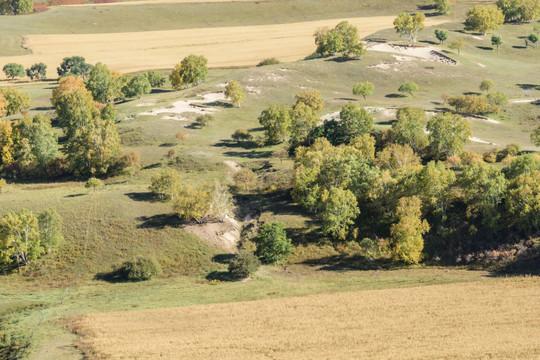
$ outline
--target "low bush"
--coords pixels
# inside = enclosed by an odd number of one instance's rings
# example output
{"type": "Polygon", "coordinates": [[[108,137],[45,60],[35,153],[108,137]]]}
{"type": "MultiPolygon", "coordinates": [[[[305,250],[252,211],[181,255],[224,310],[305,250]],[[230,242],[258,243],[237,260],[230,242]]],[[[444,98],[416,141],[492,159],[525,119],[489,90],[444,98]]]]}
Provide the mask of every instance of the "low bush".
{"type": "Polygon", "coordinates": [[[125,279],[129,281],[143,281],[148,280],[152,278],[161,274],[162,270],[160,264],[155,260],[151,258],[144,258],[140,257],[133,261],[128,261],[124,262],[121,269],[125,279]]]}
{"type": "Polygon", "coordinates": [[[230,261],[229,265],[228,270],[231,276],[236,279],[243,279],[248,277],[252,275],[257,271],[260,266],[260,262],[256,255],[252,252],[245,250],[241,250],[236,257],[230,261]]]}
{"type": "Polygon", "coordinates": [[[270,65],[276,65],[280,63],[280,62],[277,58],[273,57],[274,58],[269,58],[265,59],[258,64],[257,67],[265,66],[270,65]]]}

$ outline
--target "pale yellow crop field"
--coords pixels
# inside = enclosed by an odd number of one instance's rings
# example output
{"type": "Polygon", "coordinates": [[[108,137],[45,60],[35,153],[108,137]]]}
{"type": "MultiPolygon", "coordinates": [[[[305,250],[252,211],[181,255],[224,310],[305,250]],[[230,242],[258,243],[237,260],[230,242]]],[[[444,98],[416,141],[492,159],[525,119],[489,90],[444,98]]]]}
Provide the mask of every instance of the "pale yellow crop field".
{"type": "Polygon", "coordinates": [[[84,345],[94,350],[96,358],[119,359],[416,359],[485,359],[538,359],[540,355],[540,308],[540,278],[516,278],[491,280],[475,283],[428,286],[423,287],[349,292],[267,300],[129,312],[99,313],[84,316],[78,324],[84,345]]]}
{"type": "MultiPolygon", "coordinates": [[[[29,35],[25,37],[25,47],[32,50],[33,54],[18,56],[0,57],[0,63],[16,62],[26,67],[38,62],[44,62],[52,72],[59,65],[64,57],[76,55],[85,57],[88,62],[94,64],[101,61],[111,69],[122,72],[132,72],[153,69],[162,69],[171,68],[189,54],[199,54],[208,57],[210,67],[248,66],[255,65],[265,58],[276,57],[283,61],[296,61],[314,52],[315,48],[313,33],[319,28],[327,26],[332,27],[344,19],[358,27],[361,38],[383,29],[391,28],[395,17],[390,16],[338,19],[274,25],[210,28],[139,32],[96,34],[29,35]]],[[[436,25],[448,20],[428,18],[425,26],[436,25]]]]}

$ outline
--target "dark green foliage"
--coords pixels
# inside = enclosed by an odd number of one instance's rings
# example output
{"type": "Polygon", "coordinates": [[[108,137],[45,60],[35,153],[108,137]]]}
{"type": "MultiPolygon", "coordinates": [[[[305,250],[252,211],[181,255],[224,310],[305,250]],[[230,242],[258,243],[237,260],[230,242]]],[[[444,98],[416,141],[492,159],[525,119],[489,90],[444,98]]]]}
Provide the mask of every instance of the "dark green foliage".
{"type": "Polygon", "coordinates": [[[287,236],[284,223],[279,222],[267,223],[261,226],[258,233],[256,241],[257,245],[257,249],[255,253],[264,263],[272,263],[281,262],[288,255],[292,253],[292,247],[291,240],[287,236]]]}
{"type": "Polygon", "coordinates": [[[23,77],[25,74],[24,68],[22,65],[14,63],[8,63],[3,67],[3,71],[9,79],[13,79],[17,77],[23,77]]]}
{"type": "Polygon", "coordinates": [[[149,280],[154,277],[159,275],[162,272],[160,264],[155,260],[156,259],[139,257],[136,260],[124,262],[122,266],[121,271],[127,281],[142,281],[149,280]]]}
{"type": "Polygon", "coordinates": [[[268,58],[266,59],[265,59],[258,64],[257,63],[257,67],[265,66],[270,65],[276,65],[280,63],[280,61],[276,58],[268,58]]]}
{"type": "Polygon", "coordinates": [[[46,76],[46,71],[47,67],[48,66],[43,63],[36,63],[26,70],[26,75],[32,80],[38,80],[36,79],[44,80],[46,76]]]}
{"type": "Polygon", "coordinates": [[[130,78],[127,84],[122,89],[122,91],[127,98],[138,97],[140,98],[142,95],[150,93],[151,89],[151,85],[148,78],[145,74],[139,74],[130,78]]]}
{"type": "Polygon", "coordinates": [[[242,142],[246,142],[251,141],[253,140],[253,136],[245,129],[237,129],[231,136],[231,138],[235,141],[239,143],[242,142]]]}
{"type": "Polygon", "coordinates": [[[499,46],[503,44],[503,42],[502,37],[497,35],[493,35],[491,39],[491,41],[492,45],[497,47],[497,51],[499,48],[499,46]]]}
{"type": "Polygon", "coordinates": [[[444,30],[440,30],[436,29],[435,32],[436,37],[439,41],[441,45],[442,44],[447,40],[448,36],[448,32],[444,30]]]}
{"type": "Polygon", "coordinates": [[[336,25],[335,29],[324,29],[318,30],[315,34],[315,43],[317,46],[316,53],[324,55],[334,55],[339,52],[342,52],[343,56],[349,58],[360,58],[366,51],[363,44],[360,40],[357,28],[346,21],[343,21],[336,25]]]}
{"type": "Polygon", "coordinates": [[[531,33],[527,38],[528,41],[530,42],[532,47],[536,48],[538,40],[539,40],[539,36],[537,34],[531,33]]]}
{"type": "Polygon", "coordinates": [[[236,279],[243,279],[248,277],[254,274],[258,270],[260,266],[260,262],[256,255],[252,252],[245,250],[240,250],[237,256],[229,262],[228,270],[231,276],[236,279]]]}
{"type": "Polygon", "coordinates": [[[4,0],[2,5],[0,3],[0,14],[16,14],[14,15],[33,13],[34,1],[32,0],[4,0]]]}
{"type": "Polygon", "coordinates": [[[166,79],[164,75],[156,71],[151,70],[153,71],[150,71],[146,72],[146,76],[151,87],[154,88],[161,88],[165,83],[166,79]]]}
{"type": "Polygon", "coordinates": [[[92,65],[86,63],[85,58],[80,56],[74,56],[70,57],[63,58],[63,61],[57,69],[58,76],[68,76],[72,75],[75,76],[80,76],[84,78],[89,74],[91,69],[92,69],[92,65]]]}
{"type": "Polygon", "coordinates": [[[345,138],[344,141],[348,142],[352,139],[360,135],[370,132],[373,128],[374,121],[371,115],[363,108],[351,102],[345,105],[341,110],[340,115],[342,131],[345,138]]]}

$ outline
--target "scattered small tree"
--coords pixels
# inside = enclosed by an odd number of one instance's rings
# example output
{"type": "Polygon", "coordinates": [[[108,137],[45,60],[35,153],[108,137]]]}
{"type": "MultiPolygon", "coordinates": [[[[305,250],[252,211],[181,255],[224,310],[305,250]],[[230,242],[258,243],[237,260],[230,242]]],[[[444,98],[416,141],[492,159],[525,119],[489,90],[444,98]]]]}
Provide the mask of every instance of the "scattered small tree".
{"type": "Polygon", "coordinates": [[[287,106],[283,105],[272,104],[266,109],[262,111],[258,119],[260,124],[265,128],[265,138],[267,143],[272,144],[277,144],[286,141],[290,133],[291,125],[291,108],[287,106]]]}
{"type": "Polygon", "coordinates": [[[366,51],[364,45],[360,40],[357,28],[346,21],[343,21],[336,25],[334,29],[323,28],[316,31],[315,35],[315,43],[317,46],[316,53],[323,55],[333,54],[334,55],[339,52],[342,52],[343,56],[349,58],[360,58],[366,51]]]}
{"type": "Polygon", "coordinates": [[[231,136],[231,138],[238,143],[248,142],[253,140],[253,136],[245,129],[237,129],[231,136]]]}
{"type": "Polygon", "coordinates": [[[417,13],[412,16],[407,13],[400,13],[393,23],[395,30],[402,36],[407,36],[410,42],[417,42],[418,33],[425,28],[424,23],[425,15],[421,13],[417,13]]]}
{"type": "Polygon", "coordinates": [[[43,63],[36,63],[26,70],[26,75],[32,80],[38,80],[36,79],[44,80],[46,77],[46,71],[47,67],[48,66],[43,63]]]}
{"type": "Polygon", "coordinates": [[[461,51],[465,48],[465,40],[463,37],[452,42],[449,46],[450,49],[457,50],[459,55],[461,51]]]}
{"type": "Polygon", "coordinates": [[[150,191],[161,200],[169,200],[174,199],[175,190],[181,183],[181,177],[176,170],[168,168],[163,170],[159,173],[153,176],[152,175],[151,184],[149,187],[149,191],[150,191]]]}
{"type": "Polygon", "coordinates": [[[353,86],[353,94],[355,95],[359,95],[363,96],[364,100],[367,101],[365,97],[373,95],[374,90],[375,86],[372,82],[368,81],[363,81],[365,82],[358,83],[353,86]]]}
{"type": "Polygon", "coordinates": [[[85,185],[86,189],[87,188],[93,189],[94,194],[97,189],[98,188],[103,187],[103,183],[101,180],[94,177],[88,179],[85,185]]]}
{"type": "Polygon", "coordinates": [[[493,35],[491,39],[491,42],[492,46],[496,46],[497,50],[499,50],[499,46],[503,44],[503,41],[501,36],[497,35],[493,35]]]}
{"type": "Polygon", "coordinates": [[[228,84],[225,89],[225,94],[226,98],[230,98],[233,104],[233,105],[237,106],[240,108],[242,102],[245,98],[245,93],[241,85],[238,81],[234,80],[228,82],[228,84]]]}
{"type": "Polygon", "coordinates": [[[162,88],[165,83],[166,79],[164,75],[156,71],[152,70],[147,72],[146,71],[146,76],[148,80],[148,81],[152,88],[162,88]]]}
{"type": "Polygon", "coordinates": [[[0,89],[0,94],[2,94],[7,103],[7,105],[4,110],[7,116],[13,115],[18,113],[22,110],[28,108],[30,105],[30,96],[26,93],[12,87],[5,87],[0,89]]]}
{"type": "Polygon", "coordinates": [[[444,30],[437,30],[436,28],[435,33],[435,35],[437,39],[438,39],[440,44],[442,44],[447,40],[448,36],[448,32],[444,30]]]}
{"type": "Polygon", "coordinates": [[[212,115],[208,114],[203,114],[205,115],[199,115],[195,120],[195,125],[200,128],[203,128],[207,126],[212,122],[214,121],[214,117],[212,115]]]}
{"type": "Polygon", "coordinates": [[[223,185],[216,181],[213,191],[211,195],[212,199],[211,204],[211,210],[213,214],[220,222],[224,222],[225,218],[232,215],[234,207],[232,198],[229,192],[227,187],[223,185]]]}
{"type": "Polygon", "coordinates": [[[504,23],[505,18],[503,13],[500,8],[495,5],[477,5],[472,8],[468,10],[467,15],[465,22],[465,30],[472,31],[478,31],[485,35],[487,31],[496,30],[500,25],[504,23]]]}
{"type": "Polygon", "coordinates": [[[24,77],[25,75],[25,71],[23,66],[19,64],[13,63],[7,63],[3,68],[3,72],[5,73],[6,77],[12,80],[16,78],[17,77],[24,77]]]}
{"type": "Polygon", "coordinates": [[[255,173],[251,170],[246,168],[242,168],[234,174],[233,178],[234,180],[235,186],[237,189],[241,189],[246,192],[252,190],[255,186],[257,181],[257,177],[255,173]]]}
{"type": "Polygon", "coordinates": [[[169,78],[174,89],[189,87],[194,84],[197,85],[201,83],[206,79],[208,72],[207,62],[208,63],[207,58],[201,55],[199,56],[191,54],[183,59],[180,63],[175,66],[169,78]]]}
{"type": "Polygon", "coordinates": [[[415,82],[409,81],[406,82],[400,85],[400,86],[398,89],[399,92],[402,92],[407,93],[413,97],[414,97],[413,93],[419,90],[419,89],[418,85],[415,82]]]}
{"type": "Polygon", "coordinates": [[[74,77],[80,76],[84,79],[89,73],[92,68],[92,65],[86,63],[85,58],[80,56],[74,56],[70,57],[63,58],[63,61],[57,69],[58,75],[62,77],[65,76],[76,76],[74,77]]]}
{"type": "Polygon", "coordinates": [[[188,135],[183,131],[178,131],[175,136],[177,140],[181,141],[182,144],[184,144],[184,141],[187,139],[188,135]]]}
{"type": "Polygon", "coordinates": [[[199,224],[203,223],[211,212],[212,201],[210,188],[206,184],[202,184],[196,187],[193,187],[189,185],[181,186],[177,186],[174,190],[173,208],[180,217],[186,220],[194,220],[199,224]]]}
{"type": "Polygon", "coordinates": [[[257,245],[257,249],[255,253],[264,263],[278,263],[284,260],[286,256],[292,253],[292,247],[291,240],[287,237],[284,224],[280,222],[276,222],[272,223],[265,223],[259,229],[256,241],[257,245]]]}
{"type": "Polygon", "coordinates": [[[494,83],[492,80],[488,79],[483,79],[479,86],[480,90],[484,92],[488,92],[494,87],[494,83]]]}
{"type": "Polygon", "coordinates": [[[437,10],[439,14],[447,14],[451,11],[451,7],[448,0],[435,0],[435,5],[437,10]]]}
{"type": "Polygon", "coordinates": [[[144,281],[149,280],[154,277],[159,275],[162,271],[160,264],[155,259],[143,257],[140,257],[133,261],[128,261],[124,262],[120,270],[126,280],[131,281],[144,281]]]}
{"type": "Polygon", "coordinates": [[[252,252],[247,250],[240,250],[236,256],[229,262],[228,271],[232,278],[239,279],[244,279],[249,277],[255,273],[260,267],[260,262],[256,255],[252,252]]]}
{"type": "Polygon", "coordinates": [[[536,48],[539,38],[540,37],[536,34],[532,33],[527,38],[529,42],[531,45],[531,47],[536,48]]]}
{"type": "Polygon", "coordinates": [[[280,61],[276,58],[269,58],[262,60],[258,65],[257,63],[257,67],[272,65],[276,65],[280,63],[280,61]]]}

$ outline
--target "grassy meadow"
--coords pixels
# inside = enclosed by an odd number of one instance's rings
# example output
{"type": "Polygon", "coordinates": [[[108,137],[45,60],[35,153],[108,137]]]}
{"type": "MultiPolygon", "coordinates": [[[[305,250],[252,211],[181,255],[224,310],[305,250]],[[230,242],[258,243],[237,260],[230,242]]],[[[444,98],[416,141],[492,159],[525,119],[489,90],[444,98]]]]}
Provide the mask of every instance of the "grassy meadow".
{"type": "MultiPolygon", "coordinates": [[[[511,101],[500,113],[470,120],[474,137],[484,142],[470,142],[466,148],[480,152],[517,142],[525,151],[538,151],[528,137],[540,121],[540,49],[521,48],[534,24],[504,25],[494,33],[502,35],[504,43],[498,51],[492,48],[489,35],[463,33],[463,13],[476,2],[459,2],[438,27],[450,31],[447,43],[439,45],[430,26],[420,33],[419,44],[429,46],[459,62],[456,66],[400,54],[368,51],[361,61],[343,61],[333,57],[284,63],[273,66],[213,68],[204,84],[184,90],[156,89],[141,98],[117,103],[118,119],[117,126],[125,152],[133,150],[141,153],[142,167],[132,176],[115,176],[104,180],[106,186],[94,192],[84,187],[85,181],[71,178],[56,182],[10,180],[0,195],[0,214],[24,208],[40,211],[53,206],[63,218],[65,242],[57,252],[18,273],[0,269],[0,330],[12,331],[30,338],[32,359],[79,359],[87,351],[87,358],[172,358],[180,352],[193,360],[219,354],[221,358],[247,358],[257,346],[259,358],[313,358],[322,353],[326,358],[534,358],[540,356],[540,345],[526,336],[538,332],[536,300],[538,296],[538,278],[500,279],[485,271],[423,267],[360,270],[328,263],[328,259],[348,256],[346,246],[336,248],[319,236],[317,220],[296,205],[286,191],[237,195],[237,219],[243,221],[256,208],[259,221],[284,221],[296,247],[288,266],[263,266],[249,282],[228,282],[225,276],[230,251],[188,229],[195,225],[182,224],[169,203],[156,201],[147,189],[153,175],[169,165],[179,171],[185,184],[232,182],[232,164],[258,169],[267,162],[282,174],[293,169],[293,160],[273,157],[273,151],[285,149],[285,144],[256,148],[232,142],[231,135],[236,129],[246,129],[255,137],[264,135],[257,116],[272,103],[293,104],[296,92],[309,89],[319,90],[325,102],[324,114],[333,114],[350,100],[373,108],[376,129],[389,129],[396,108],[408,104],[431,110],[448,110],[440,96],[478,92],[482,79],[493,79],[496,91],[504,92],[511,101]],[[148,110],[171,107],[176,101],[198,99],[224,90],[225,82],[237,79],[247,92],[241,108],[232,107],[228,101],[215,101],[201,105],[215,109],[215,120],[202,130],[191,126],[196,114],[139,115],[148,110]],[[96,279],[97,274],[107,274],[124,261],[143,255],[157,258],[163,267],[163,276],[143,283],[116,283],[96,279]],[[377,89],[366,101],[352,94],[353,84],[366,80],[372,81],[377,89]],[[411,98],[396,91],[408,79],[418,83],[420,90],[411,98]],[[466,48],[459,55],[447,46],[452,40],[466,38],[466,48]],[[171,338],[160,332],[158,341],[149,334],[166,321],[171,338]],[[187,132],[188,138],[180,144],[174,136],[179,131],[187,132]],[[147,350],[126,346],[125,335],[147,350]],[[181,160],[173,164],[167,155],[174,150],[181,160]]],[[[394,16],[400,11],[417,11],[431,1],[340,1],[281,0],[264,2],[189,3],[72,7],[53,7],[42,13],[26,16],[0,17],[0,57],[29,54],[21,40],[29,34],[85,34],[207,28],[277,24],[349,17],[394,16]]],[[[30,113],[56,117],[49,101],[55,80],[33,84],[22,80],[13,83],[32,97],[30,113]]],[[[391,28],[368,35],[367,39],[406,44],[391,28]]]]}

